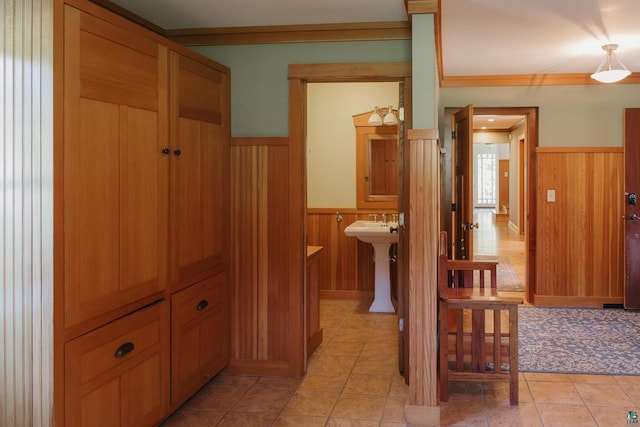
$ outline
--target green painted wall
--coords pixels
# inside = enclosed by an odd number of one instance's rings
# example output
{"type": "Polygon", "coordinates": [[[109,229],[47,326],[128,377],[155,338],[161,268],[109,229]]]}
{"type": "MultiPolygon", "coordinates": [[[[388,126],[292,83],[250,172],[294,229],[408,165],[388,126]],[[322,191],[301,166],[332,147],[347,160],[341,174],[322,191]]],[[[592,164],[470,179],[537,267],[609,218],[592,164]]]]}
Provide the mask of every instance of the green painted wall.
{"type": "Polygon", "coordinates": [[[631,107],[640,107],[640,85],[620,84],[603,85],[539,86],[440,88],[440,133],[450,128],[450,123],[444,123],[444,107],[458,107],[471,103],[476,107],[539,107],[539,146],[623,146],[623,109],[631,107]]]}
{"type": "Polygon", "coordinates": [[[431,14],[412,15],[412,55],[413,61],[412,66],[413,108],[413,129],[432,129],[437,128],[438,118],[438,96],[436,92],[438,85],[435,49],[435,41],[434,18],[431,14]]]}
{"type": "Polygon", "coordinates": [[[231,68],[232,124],[232,136],[239,137],[262,136],[288,136],[288,64],[323,63],[377,62],[396,62],[411,61],[411,40],[395,41],[343,42],[274,44],[192,47],[194,51],[231,68]]]}

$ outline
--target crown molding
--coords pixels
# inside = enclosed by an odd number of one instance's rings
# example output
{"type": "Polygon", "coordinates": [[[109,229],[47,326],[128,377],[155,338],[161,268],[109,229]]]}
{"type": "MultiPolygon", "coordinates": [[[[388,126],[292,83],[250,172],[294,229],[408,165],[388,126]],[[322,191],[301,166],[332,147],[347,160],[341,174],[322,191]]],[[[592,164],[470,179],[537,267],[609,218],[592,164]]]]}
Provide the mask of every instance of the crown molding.
{"type": "Polygon", "coordinates": [[[387,40],[409,40],[412,36],[409,22],[403,21],[391,21],[387,22],[326,24],[269,26],[212,28],[167,30],[165,34],[170,39],[184,45],[227,45],[283,43],[316,42],[387,40]]]}
{"type": "MultiPolygon", "coordinates": [[[[440,87],[480,87],[503,86],[540,86],[563,85],[607,85],[607,83],[600,83],[590,78],[590,74],[586,73],[567,73],[563,74],[521,74],[505,75],[445,76],[440,79],[440,87]]],[[[632,75],[616,84],[640,84],[640,73],[632,73],[632,75]]]]}

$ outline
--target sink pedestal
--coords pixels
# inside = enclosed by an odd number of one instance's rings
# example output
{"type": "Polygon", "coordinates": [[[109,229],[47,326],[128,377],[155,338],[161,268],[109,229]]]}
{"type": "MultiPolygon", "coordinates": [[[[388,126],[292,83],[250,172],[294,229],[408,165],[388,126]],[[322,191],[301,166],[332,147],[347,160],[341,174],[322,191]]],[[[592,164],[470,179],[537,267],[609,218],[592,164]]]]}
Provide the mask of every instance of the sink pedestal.
{"type": "Polygon", "coordinates": [[[391,301],[389,257],[389,249],[391,244],[398,242],[398,222],[374,222],[358,220],[346,227],[344,231],[347,236],[356,237],[361,241],[372,245],[374,249],[375,277],[375,287],[374,300],[368,312],[394,313],[395,309],[391,301]]]}
{"type": "Polygon", "coordinates": [[[369,309],[369,312],[394,313],[395,309],[391,301],[390,281],[389,258],[389,250],[391,243],[371,243],[374,248],[375,278],[375,283],[374,300],[369,309]]]}

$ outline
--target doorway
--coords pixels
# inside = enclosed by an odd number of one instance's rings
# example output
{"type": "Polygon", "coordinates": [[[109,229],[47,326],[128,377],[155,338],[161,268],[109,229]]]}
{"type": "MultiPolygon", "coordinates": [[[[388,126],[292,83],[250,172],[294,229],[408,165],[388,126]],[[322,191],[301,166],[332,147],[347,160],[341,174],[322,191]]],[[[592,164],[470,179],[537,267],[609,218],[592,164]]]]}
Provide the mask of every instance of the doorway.
{"type": "MultiPolygon", "coordinates": [[[[411,129],[411,63],[386,63],[384,64],[367,64],[366,68],[357,64],[305,64],[289,66],[289,138],[296,146],[295,155],[291,159],[293,167],[297,168],[303,185],[306,187],[306,179],[305,142],[307,138],[307,84],[312,83],[335,82],[398,82],[404,84],[401,96],[405,106],[404,115],[404,124],[407,129],[411,129]]],[[[409,271],[408,258],[408,240],[405,235],[408,231],[408,221],[405,220],[405,226],[399,230],[397,281],[398,285],[397,315],[399,319],[403,319],[407,305],[408,290],[404,283],[409,271]]],[[[398,352],[400,369],[408,365],[408,329],[410,325],[405,324],[404,330],[398,332],[398,352]]],[[[404,175],[400,172],[398,196],[398,212],[408,211],[408,175],[404,175]]],[[[306,237],[307,228],[305,191],[300,193],[304,198],[297,201],[295,208],[290,213],[303,221],[301,237],[306,237]]],[[[404,154],[404,146],[407,140],[405,134],[401,134],[398,139],[399,147],[399,166],[402,171],[408,159],[404,154]]],[[[403,371],[408,374],[408,368],[403,371]]]]}
{"type": "MultiPolygon", "coordinates": [[[[472,111],[473,121],[473,144],[470,143],[469,158],[472,162],[474,171],[469,175],[475,178],[469,187],[473,193],[473,257],[498,257],[521,280],[527,301],[532,301],[535,290],[535,151],[537,145],[537,108],[511,107],[500,108],[474,107],[472,111]],[[507,195],[499,189],[507,179],[509,190],[507,195]],[[505,171],[505,160],[508,164],[505,171]]],[[[444,146],[442,196],[443,215],[442,222],[444,230],[450,233],[454,225],[455,194],[451,191],[455,178],[451,174],[453,154],[457,151],[452,136],[453,116],[463,108],[445,108],[442,142],[444,146]]]]}

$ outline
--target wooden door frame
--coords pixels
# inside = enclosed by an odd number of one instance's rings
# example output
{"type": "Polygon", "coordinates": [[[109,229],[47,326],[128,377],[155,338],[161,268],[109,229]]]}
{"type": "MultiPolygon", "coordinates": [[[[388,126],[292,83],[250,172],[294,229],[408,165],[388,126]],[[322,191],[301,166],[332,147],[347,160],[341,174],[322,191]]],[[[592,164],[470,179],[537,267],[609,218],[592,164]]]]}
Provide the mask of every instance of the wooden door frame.
{"type": "MultiPolygon", "coordinates": [[[[527,278],[526,283],[525,297],[528,302],[533,302],[536,286],[536,229],[537,225],[536,216],[537,201],[536,194],[537,171],[536,160],[536,150],[538,146],[538,107],[478,107],[474,105],[474,115],[525,115],[526,130],[525,135],[525,145],[527,149],[525,175],[527,216],[525,221],[526,225],[525,242],[525,265],[527,278]]],[[[452,225],[451,220],[451,194],[453,190],[451,186],[451,132],[445,131],[441,138],[445,150],[443,164],[446,170],[442,174],[442,179],[441,201],[442,209],[443,229],[450,233],[452,225]]],[[[463,107],[445,107],[445,125],[451,121],[454,113],[463,107]]]]}
{"type": "MultiPolygon", "coordinates": [[[[306,173],[307,83],[395,82],[404,83],[405,127],[403,142],[408,146],[407,134],[406,130],[411,128],[411,82],[412,64],[408,62],[396,62],[394,63],[351,63],[329,64],[290,64],[288,69],[289,89],[289,126],[290,196],[289,200],[290,230],[290,238],[289,255],[292,262],[289,276],[292,284],[301,282],[303,287],[292,286],[296,293],[291,295],[290,316],[293,331],[297,331],[289,342],[292,374],[301,376],[306,370],[305,330],[304,323],[305,308],[304,303],[306,261],[303,256],[306,252],[306,173]]],[[[404,248],[399,247],[399,259],[406,259],[397,273],[402,276],[405,282],[402,294],[398,292],[398,299],[406,300],[406,294],[408,275],[408,256],[401,257],[402,253],[408,253],[408,239],[404,238],[404,248]]],[[[408,197],[402,195],[408,195],[408,174],[404,172],[402,194],[400,194],[398,206],[399,212],[408,212],[408,197]],[[406,203],[406,208],[402,207],[401,203],[406,203]]],[[[402,156],[403,166],[408,164],[408,156],[402,156]]],[[[408,353],[403,356],[408,367],[408,353]]],[[[406,321],[404,335],[408,336],[406,321]]]]}
{"type": "Polygon", "coordinates": [[[526,138],[518,138],[517,147],[518,145],[518,234],[526,234],[525,226],[526,222],[525,213],[526,205],[525,201],[527,192],[526,191],[526,178],[525,174],[526,168],[526,158],[525,153],[527,145],[526,144],[526,138]]]}

